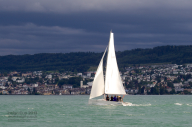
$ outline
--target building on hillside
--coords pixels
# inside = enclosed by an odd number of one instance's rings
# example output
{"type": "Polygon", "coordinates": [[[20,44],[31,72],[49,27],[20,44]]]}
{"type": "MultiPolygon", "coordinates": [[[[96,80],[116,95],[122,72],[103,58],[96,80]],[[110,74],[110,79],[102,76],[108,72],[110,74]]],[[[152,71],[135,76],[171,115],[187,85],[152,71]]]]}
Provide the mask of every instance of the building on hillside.
{"type": "Polygon", "coordinates": [[[56,84],[47,84],[46,86],[48,90],[51,90],[55,89],[56,84]]]}
{"type": "Polygon", "coordinates": [[[80,81],[80,88],[86,88],[90,86],[88,85],[83,85],[83,81],[80,81]]]}
{"type": "Polygon", "coordinates": [[[59,90],[59,95],[61,92],[61,95],[69,95],[70,93],[69,89],[65,89],[63,90],[59,90]]]}
{"type": "Polygon", "coordinates": [[[138,90],[136,89],[127,89],[129,90],[125,90],[127,94],[137,94],[138,92],[138,90]]]}
{"type": "Polygon", "coordinates": [[[87,73],[87,77],[91,77],[91,73],[87,73]]]}
{"type": "Polygon", "coordinates": [[[50,74],[46,76],[46,78],[51,79],[52,79],[52,75],[50,74]]]}
{"type": "Polygon", "coordinates": [[[63,75],[59,76],[60,81],[62,79],[68,79],[69,78],[68,75],[63,75]]]}
{"type": "Polygon", "coordinates": [[[21,83],[25,82],[25,78],[22,77],[22,78],[16,80],[16,82],[21,83]]]}
{"type": "Polygon", "coordinates": [[[175,88],[175,92],[183,92],[184,88],[180,88],[184,85],[181,83],[173,83],[173,84],[175,88]]]}
{"type": "Polygon", "coordinates": [[[72,89],[73,87],[73,85],[63,85],[63,87],[62,85],[63,89],[72,89]]]}
{"type": "Polygon", "coordinates": [[[192,94],[192,89],[184,89],[184,91],[187,91],[192,94]]]}
{"type": "Polygon", "coordinates": [[[172,88],[167,86],[166,85],[166,90],[170,93],[172,90],[172,88]]]}
{"type": "Polygon", "coordinates": [[[86,94],[90,94],[91,92],[92,86],[90,86],[86,88],[86,94]]]}
{"type": "Polygon", "coordinates": [[[6,90],[4,90],[3,89],[2,94],[8,94],[10,93],[6,90]]]}
{"type": "Polygon", "coordinates": [[[15,81],[18,79],[20,79],[20,77],[14,77],[16,76],[12,77],[12,80],[15,81]]]}
{"type": "Polygon", "coordinates": [[[2,85],[3,86],[0,86],[1,89],[6,89],[8,87],[6,87],[2,85]]]}
{"type": "Polygon", "coordinates": [[[174,87],[177,88],[181,88],[181,86],[183,86],[182,82],[178,83],[173,83],[174,87]]]}
{"type": "Polygon", "coordinates": [[[22,73],[22,77],[27,77],[32,76],[32,72],[28,73],[22,73]]]}
{"type": "Polygon", "coordinates": [[[88,87],[89,86],[92,86],[93,82],[87,82],[88,87]]]}
{"type": "Polygon", "coordinates": [[[80,94],[80,92],[79,88],[73,88],[71,91],[71,95],[76,95],[80,94]]]}
{"type": "Polygon", "coordinates": [[[82,76],[82,73],[77,73],[77,76],[82,76]]]}
{"type": "Polygon", "coordinates": [[[31,85],[33,86],[31,87],[38,87],[38,84],[36,83],[31,85]]]}

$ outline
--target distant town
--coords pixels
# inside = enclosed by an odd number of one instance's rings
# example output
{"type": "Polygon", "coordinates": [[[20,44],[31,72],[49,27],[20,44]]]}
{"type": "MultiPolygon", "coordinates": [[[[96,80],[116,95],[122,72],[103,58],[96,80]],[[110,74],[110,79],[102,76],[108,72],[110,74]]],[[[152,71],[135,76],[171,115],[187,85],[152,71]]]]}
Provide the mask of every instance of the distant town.
{"type": "MultiPolygon", "coordinates": [[[[57,71],[44,71],[22,72],[18,72],[15,71],[7,73],[0,73],[0,95],[86,95],[90,94],[92,86],[92,82],[94,78],[96,71],[82,72],[70,72],[68,71],[61,73],[57,71]]],[[[159,65],[151,65],[135,66],[125,67],[125,71],[120,73],[125,90],[127,94],[134,95],[167,95],[176,94],[187,95],[192,94],[192,64],[179,65],[175,64],[163,64],[159,65]]]]}

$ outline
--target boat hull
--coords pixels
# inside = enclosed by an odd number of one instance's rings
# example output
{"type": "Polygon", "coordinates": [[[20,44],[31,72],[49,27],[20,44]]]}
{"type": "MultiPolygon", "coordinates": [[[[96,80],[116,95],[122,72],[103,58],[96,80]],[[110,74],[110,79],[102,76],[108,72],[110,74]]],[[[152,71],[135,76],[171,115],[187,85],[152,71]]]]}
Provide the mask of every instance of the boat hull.
{"type": "Polygon", "coordinates": [[[121,102],[111,101],[107,101],[103,99],[89,99],[89,103],[87,104],[94,105],[121,105],[126,106],[124,105],[129,106],[133,103],[121,102]]]}

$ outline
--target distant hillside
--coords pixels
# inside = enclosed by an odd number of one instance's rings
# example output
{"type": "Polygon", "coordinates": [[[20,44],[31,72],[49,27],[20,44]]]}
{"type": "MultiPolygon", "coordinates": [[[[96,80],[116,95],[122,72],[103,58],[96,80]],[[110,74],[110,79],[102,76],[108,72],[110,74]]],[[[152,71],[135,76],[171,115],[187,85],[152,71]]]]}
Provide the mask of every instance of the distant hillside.
{"type": "Polygon", "coordinates": [[[157,63],[174,63],[179,64],[192,63],[192,47],[191,45],[189,46],[161,46],[155,47],[151,49],[137,49],[129,50],[121,52],[118,52],[117,55],[119,62],[121,65],[132,64],[140,64],[157,63]]]}
{"type": "MultiPolygon", "coordinates": [[[[73,71],[84,72],[88,70],[90,66],[98,66],[98,65],[103,53],[83,52],[77,52],[73,53],[44,53],[32,55],[14,55],[0,56],[0,72],[9,71],[28,71],[41,70],[46,71],[50,70],[69,71],[73,71]]],[[[192,63],[192,46],[161,46],[150,49],[138,49],[128,50],[120,52],[116,52],[117,60],[118,64],[120,68],[121,69],[131,64],[140,64],[161,63],[178,63],[176,64],[192,63]]]]}

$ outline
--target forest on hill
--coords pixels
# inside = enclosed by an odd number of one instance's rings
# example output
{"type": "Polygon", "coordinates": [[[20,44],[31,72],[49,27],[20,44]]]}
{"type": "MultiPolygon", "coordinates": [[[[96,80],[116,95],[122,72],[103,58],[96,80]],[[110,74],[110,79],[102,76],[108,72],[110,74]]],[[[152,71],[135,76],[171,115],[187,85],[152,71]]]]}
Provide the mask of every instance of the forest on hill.
{"type": "MultiPolygon", "coordinates": [[[[104,53],[84,52],[74,52],[70,53],[43,53],[31,55],[14,55],[0,56],[0,72],[11,71],[19,71],[23,72],[28,71],[39,71],[37,70],[46,71],[57,70],[62,72],[63,71],[85,72],[86,71],[92,66],[98,66],[100,60],[103,54],[104,53]]],[[[179,64],[192,63],[192,46],[190,45],[188,46],[160,46],[152,48],[144,49],[131,49],[133,50],[120,51],[116,52],[116,54],[118,65],[120,69],[121,70],[128,66],[138,64],[142,64],[163,63],[174,63],[179,64]]],[[[105,65],[105,60],[104,63],[105,65]]]]}

